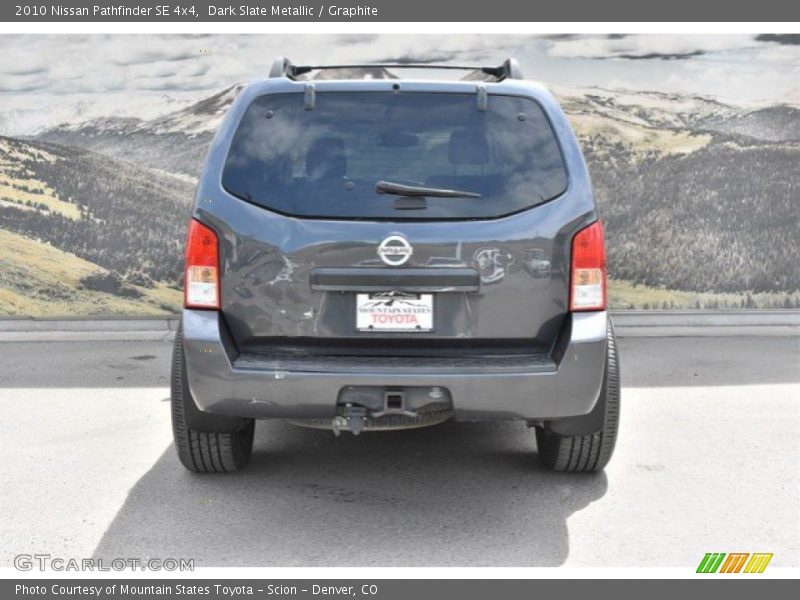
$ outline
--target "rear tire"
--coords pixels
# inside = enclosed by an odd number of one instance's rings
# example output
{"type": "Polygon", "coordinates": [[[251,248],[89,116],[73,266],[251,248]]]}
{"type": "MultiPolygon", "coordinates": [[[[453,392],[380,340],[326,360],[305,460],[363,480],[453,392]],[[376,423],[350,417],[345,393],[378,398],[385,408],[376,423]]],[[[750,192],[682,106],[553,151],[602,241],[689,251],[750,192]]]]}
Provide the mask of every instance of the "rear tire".
{"type": "Polygon", "coordinates": [[[193,472],[208,473],[231,472],[236,471],[245,466],[251,455],[253,442],[255,419],[219,417],[198,410],[189,390],[182,341],[182,330],[179,325],[175,338],[172,363],[171,398],[173,434],[178,457],[185,468],[193,472]]]}
{"type": "Polygon", "coordinates": [[[540,460],[550,469],[561,472],[598,472],[603,470],[611,458],[615,447],[618,431],[620,411],[620,394],[618,356],[613,328],[609,321],[607,340],[608,345],[606,366],[603,387],[594,411],[603,411],[603,424],[601,430],[579,435],[562,435],[551,430],[546,422],[543,427],[537,427],[536,434],[540,460]]]}

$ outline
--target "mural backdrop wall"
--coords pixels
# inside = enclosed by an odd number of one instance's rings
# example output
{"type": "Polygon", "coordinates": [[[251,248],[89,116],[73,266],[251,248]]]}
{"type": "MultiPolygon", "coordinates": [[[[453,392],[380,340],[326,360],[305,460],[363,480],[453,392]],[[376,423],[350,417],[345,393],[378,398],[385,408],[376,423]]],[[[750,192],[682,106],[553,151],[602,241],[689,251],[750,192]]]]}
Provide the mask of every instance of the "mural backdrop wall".
{"type": "Polygon", "coordinates": [[[243,82],[265,75],[274,56],[287,55],[297,62],[395,62],[498,63],[507,56],[517,56],[526,75],[550,86],[570,117],[587,155],[608,237],[613,308],[800,307],[800,279],[798,202],[800,189],[800,35],[714,36],[255,36],[0,36],[0,97],[0,315],[147,314],[173,313],[180,309],[181,244],[196,179],[213,132],[243,82]]]}

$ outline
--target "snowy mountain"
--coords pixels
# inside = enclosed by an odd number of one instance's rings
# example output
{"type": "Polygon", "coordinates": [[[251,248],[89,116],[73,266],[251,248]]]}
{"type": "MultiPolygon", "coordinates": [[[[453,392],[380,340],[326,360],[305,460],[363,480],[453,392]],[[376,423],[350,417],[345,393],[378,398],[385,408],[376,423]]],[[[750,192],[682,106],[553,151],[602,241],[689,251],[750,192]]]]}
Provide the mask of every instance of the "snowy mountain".
{"type": "Polygon", "coordinates": [[[74,123],[65,124],[45,130],[36,135],[36,139],[90,150],[147,167],[197,178],[212,137],[226,111],[243,86],[233,86],[218,93],[175,111],[149,119],[117,117],[105,117],[74,123]]]}
{"type": "Polygon", "coordinates": [[[732,135],[742,135],[770,142],[781,142],[800,141],[800,108],[784,104],[725,117],[717,116],[709,117],[701,120],[696,124],[700,128],[705,128],[709,130],[732,135]]]}
{"type": "Polygon", "coordinates": [[[551,91],[557,96],[567,114],[590,113],[649,127],[674,128],[685,128],[694,126],[697,122],[715,117],[726,118],[739,114],[744,108],[707,96],[670,94],[649,91],[611,90],[600,88],[567,88],[559,86],[550,86],[551,91]]]}
{"type": "Polygon", "coordinates": [[[215,132],[227,110],[243,87],[241,84],[231,87],[182,109],[142,123],[138,129],[157,135],[176,133],[192,136],[211,134],[215,132]]]}
{"type": "Polygon", "coordinates": [[[38,102],[28,99],[23,106],[0,107],[0,135],[21,137],[36,135],[48,129],[74,127],[79,124],[95,120],[112,120],[118,118],[144,120],[154,119],[168,113],[177,111],[197,101],[194,97],[178,98],[165,94],[136,97],[113,95],[100,99],[81,99],[70,102],[38,102]]]}

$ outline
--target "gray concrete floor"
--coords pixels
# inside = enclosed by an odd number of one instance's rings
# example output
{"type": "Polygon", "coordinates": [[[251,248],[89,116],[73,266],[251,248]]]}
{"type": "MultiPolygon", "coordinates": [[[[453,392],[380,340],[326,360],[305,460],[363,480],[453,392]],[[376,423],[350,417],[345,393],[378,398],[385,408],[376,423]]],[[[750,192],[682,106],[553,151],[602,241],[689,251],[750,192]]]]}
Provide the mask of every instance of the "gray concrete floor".
{"type": "Polygon", "coordinates": [[[221,476],[196,476],[180,468],[171,441],[168,399],[169,341],[0,342],[0,400],[3,408],[0,513],[0,565],[8,567],[17,553],[48,553],[61,556],[195,558],[197,566],[490,566],[663,566],[694,568],[706,551],[774,552],[773,566],[800,566],[800,338],[794,336],[747,336],[620,339],[623,380],[622,430],[614,459],[604,474],[593,476],[552,474],[538,467],[534,435],[521,424],[448,424],[423,430],[340,437],[278,423],[258,423],[253,461],[245,472],[221,476]]]}

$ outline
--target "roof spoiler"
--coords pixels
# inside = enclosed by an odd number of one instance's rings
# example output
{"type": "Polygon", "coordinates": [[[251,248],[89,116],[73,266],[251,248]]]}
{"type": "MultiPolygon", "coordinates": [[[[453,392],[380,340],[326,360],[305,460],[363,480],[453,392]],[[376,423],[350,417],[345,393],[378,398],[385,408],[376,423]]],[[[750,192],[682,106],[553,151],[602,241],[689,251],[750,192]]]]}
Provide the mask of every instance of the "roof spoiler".
{"type": "Polygon", "coordinates": [[[313,71],[326,70],[351,70],[355,72],[362,70],[387,69],[427,69],[458,70],[470,71],[461,79],[468,80],[491,81],[502,81],[506,79],[523,79],[522,72],[516,59],[510,57],[498,66],[465,66],[434,64],[392,63],[352,64],[328,65],[295,65],[288,59],[283,56],[274,61],[269,74],[270,78],[284,77],[295,80],[313,71]]]}

